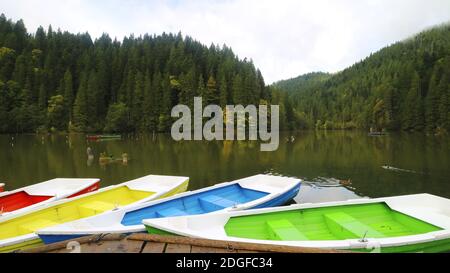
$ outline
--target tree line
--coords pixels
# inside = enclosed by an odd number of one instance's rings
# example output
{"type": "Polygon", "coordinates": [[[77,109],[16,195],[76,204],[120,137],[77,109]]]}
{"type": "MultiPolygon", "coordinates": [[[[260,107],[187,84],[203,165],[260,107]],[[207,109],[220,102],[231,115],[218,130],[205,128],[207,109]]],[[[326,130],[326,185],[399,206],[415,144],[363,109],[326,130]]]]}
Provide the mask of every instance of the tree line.
{"type": "Polygon", "coordinates": [[[289,93],[294,109],[295,120],[298,126],[305,128],[334,129],[370,129],[378,131],[385,130],[425,131],[434,132],[450,132],[450,25],[443,25],[423,32],[407,40],[396,43],[383,49],[339,73],[334,74],[312,73],[290,80],[277,83],[272,87],[284,90],[289,93]]]}
{"type": "Polygon", "coordinates": [[[171,108],[179,103],[193,107],[194,96],[202,96],[204,105],[215,104],[223,106],[230,104],[281,104],[282,127],[286,128],[292,122],[286,119],[285,112],[291,110],[283,105],[287,97],[283,92],[275,91],[266,86],[261,72],[256,68],[251,60],[241,59],[227,46],[212,45],[208,47],[190,37],[177,34],[146,35],[137,37],[129,36],[120,41],[111,39],[106,33],[93,41],[88,33],[77,34],[39,27],[35,33],[29,34],[22,20],[15,22],[9,21],[3,13],[0,17],[0,133],[13,133],[59,131],[92,132],[168,132],[172,124],[171,108]]]}

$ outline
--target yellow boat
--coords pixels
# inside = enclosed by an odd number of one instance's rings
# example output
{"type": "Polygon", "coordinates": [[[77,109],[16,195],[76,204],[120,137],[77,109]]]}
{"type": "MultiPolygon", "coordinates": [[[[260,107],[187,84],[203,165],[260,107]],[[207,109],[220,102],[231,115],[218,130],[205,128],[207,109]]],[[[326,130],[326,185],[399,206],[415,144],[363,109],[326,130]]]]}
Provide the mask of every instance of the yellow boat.
{"type": "Polygon", "coordinates": [[[35,210],[12,215],[7,215],[0,218],[0,252],[12,252],[18,250],[34,247],[44,244],[34,232],[40,229],[100,214],[104,212],[117,209],[133,204],[143,203],[148,201],[167,197],[186,191],[189,183],[189,178],[185,177],[163,176],[151,175],[117,185],[108,187],[77,197],[67,200],[62,200],[40,207],[35,210]]]}

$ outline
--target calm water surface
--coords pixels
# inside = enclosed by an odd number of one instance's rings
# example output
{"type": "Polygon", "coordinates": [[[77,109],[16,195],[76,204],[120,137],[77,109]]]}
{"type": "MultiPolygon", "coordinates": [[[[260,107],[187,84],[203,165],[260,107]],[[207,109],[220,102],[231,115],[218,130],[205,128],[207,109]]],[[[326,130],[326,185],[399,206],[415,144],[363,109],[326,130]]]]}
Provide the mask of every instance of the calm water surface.
{"type": "Polygon", "coordinates": [[[286,142],[287,135],[283,135],[280,147],[276,152],[260,152],[260,143],[247,141],[236,142],[174,142],[169,135],[145,135],[125,136],[121,140],[100,142],[87,142],[84,135],[56,136],[20,135],[0,135],[0,182],[7,182],[7,189],[13,189],[57,177],[93,177],[102,179],[102,186],[115,184],[150,174],[181,175],[190,177],[190,189],[196,189],[261,173],[270,173],[301,178],[305,180],[296,202],[312,202],[333,201],[364,197],[379,197],[428,192],[450,198],[450,138],[407,134],[393,134],[382,137],[370,137],[361,132],[317,132],[312,131],[295,133],[293,142],[286,142]],[[102,151],[119,159],[123,153],[127,153],[130,159],[126,165],[119,161],[108,164],[99,163],[99,155],[102,151]],[[89,161],[86,152],[88,146],[92,149],[95,156],[94,160],[89,161]],[[391,169],[381,168],[389,165],[391,169]]]}

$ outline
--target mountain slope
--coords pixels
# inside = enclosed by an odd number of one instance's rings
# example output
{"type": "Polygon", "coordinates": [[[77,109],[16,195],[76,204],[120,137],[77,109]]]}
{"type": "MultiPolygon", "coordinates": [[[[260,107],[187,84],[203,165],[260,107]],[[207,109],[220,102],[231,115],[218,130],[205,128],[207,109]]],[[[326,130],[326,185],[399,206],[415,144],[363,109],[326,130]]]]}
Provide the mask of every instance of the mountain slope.
{"type": "Polygon", "coordinates": [[[318,72],[314,72],[306,74],[291,79],[279,81],[271,85],[276,88],[281,89],[289,93],[292,93],[306,89],[309,89],[322,83],[332,77],[332,75],[328,73],[318,72]]]}
{"type": "Polygon", "coordinates": [[[423,32],[414,37],[385,48],[324,81],[312,86],[299,86],[297,90],[291,90],[290,86],[295,86],[296,82],[284,82],[280,87],[286,86],[297,112],[302,113],[310,127],[333,129],[364,128],[399,130],[433,131],[440,130],[450,130],[450,25],[443,25],[423,32]]]}
{"type": "Polygon", "coordinates": [[[172,123],[171,110],[174,105],[181,104],[192,106],[194,96],[203,96],[203,105],[216,104],[223,106],[227,104],[258,104],[262,101],[273,102],[260,72],[250,61],[238,59],[230,48],[214,46],[207,47],[189,37],[183,37],[179,34],[146,35],[142,37],[127,36],[122,42],[111,39],[106,33],[94,42],[88,34],[75,34],[53,30],[50,26],[46,32],[41,26],[33,35],[28,33],[22,20],[15,22],[8,20],[3,13],[0,17],[0,133],[33,132],[37,130],[68,130],[84,132],[103,131],[121,132],[138,131],[169,131],[172,123]]]}

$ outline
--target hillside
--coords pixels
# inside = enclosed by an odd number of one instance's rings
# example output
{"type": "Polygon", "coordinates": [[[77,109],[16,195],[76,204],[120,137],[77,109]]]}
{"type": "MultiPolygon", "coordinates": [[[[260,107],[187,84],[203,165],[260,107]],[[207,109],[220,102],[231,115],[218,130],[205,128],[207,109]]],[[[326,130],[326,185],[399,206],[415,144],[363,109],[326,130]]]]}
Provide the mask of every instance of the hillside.
{"type": "Polygon", "coordinates": [[[106,34],[93,41],[88,33],[76,34],[53,30],[51,26],[46,31],[41,26],[34,34],[29,34],[22,20],[13,22],[1,14],[0,19],[0,133],[20,133],[52,130],[61,131],[96,132],[102,131],[121,132],[134,132],[138,131],[163,132],[170,130],[172,119],[170,115],[173,106],[179,104],[193,105],[193,96],[202,96],[204,105],[215,103],[224,106],[228,104],[246,104],[272,103],[279,104],[283,99],[283,94],[271,94],[270,89],[265,86],[264,80],[260,72],[251,61],[239,59],[228,46],[205,46],[189,37],[184,37],[180,34],[146,35],[142,37],[127,36],[121,41],[113,40],[106,34]]]}
{"type": "Polygon", "coordinates": [[[331,74],[322,72],[314,72],[302,75],[295,78],[279,81],[271,85],[275,88],[281,89],[289,93],[293,93],[299,91],[311,88],[318,85],[331,78],[332,76],[331,74]]]}
{"type": "Polygon", "coordinates": [[[306,127],[332,129],[371,128],[375,130],[396,130],[433,131],[450,130],[450,25],[443,25],[423,32],[407,40],[399,42],[385,48],[326,80],[312,85],[301,85],[305,77],[283,82],[277,86],[284,89],[291,94],[291,100],[294,105],[296,115],[306,127]]]}

